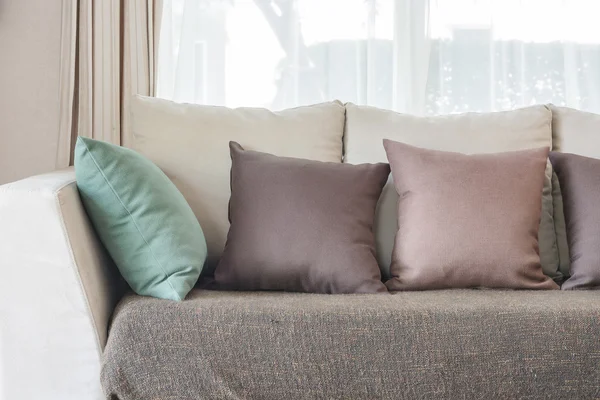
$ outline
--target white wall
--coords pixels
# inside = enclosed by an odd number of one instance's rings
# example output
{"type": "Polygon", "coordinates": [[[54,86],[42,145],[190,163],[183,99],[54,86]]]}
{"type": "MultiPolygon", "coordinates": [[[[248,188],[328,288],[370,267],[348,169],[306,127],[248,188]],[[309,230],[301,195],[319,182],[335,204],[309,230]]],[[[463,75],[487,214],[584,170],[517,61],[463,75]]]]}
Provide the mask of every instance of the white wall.
{"type": "Polygon", "coordinates": [[[59,118],[59,72],[62,0],[0,0],[0,184],[55,169],[59,118]]]}

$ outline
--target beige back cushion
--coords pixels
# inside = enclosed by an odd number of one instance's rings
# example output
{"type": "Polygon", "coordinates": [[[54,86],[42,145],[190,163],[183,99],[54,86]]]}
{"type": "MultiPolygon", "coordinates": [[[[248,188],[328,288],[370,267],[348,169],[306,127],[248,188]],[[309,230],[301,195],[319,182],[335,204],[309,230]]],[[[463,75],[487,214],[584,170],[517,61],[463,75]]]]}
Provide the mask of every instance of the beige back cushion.
{"type": "MultiPolygon", "coordinates": [[[[359,106],[348,103],[346,107],[346,121],[344,141],[345,147],[344,162],[355,164],[359,163],[387,161],[382,141],[385,138],[428,149],[458,152],[466,154],[494,153],[543,147],[552,145],[551,126],[552,113],[546,106],[535,106],[512,111],[491,113],[474,113],[429,117],[420,117],[364,106],[359,106]]],[[[378,259],[384,277],[389,277],[389,268],[397,225],[397,194],[390,179],[385,187],[378,206],[375,229],[378,259]]],[[[542,215],[539,232],[541,261],[545,273],[554,278],[560,277],[558,254],[554,230],[551,176],[551,168],[549,162],[546,173],[542,203],[542,215]]]]}
{"type": "Polygon", "coordinates": [[[338,101],[274,112],[265,109],[251,108],[230,109],[222,107],[180,104],[160,99],[137,96],[132,99],[130,113],[131,129],[133,136],[133,148],[157,164],[171,179],[187,200],[199,221],[206,236],[208,247],[208,258],[205,270],[213,271],[223,250],[229,226],[228,215],[228,204],[230,196],[230,166],[229,141],[236,141],[246,149],[260,151],[277,155],[332,162],[341,162],[344,119],[344,106],[338,101]]]}
{"type": "Polygon", "coordinates": [[[571,153],[594,158],[600,159],[600,115],[564,107],[549,105],[553,115],[552,127],[553,139],[553,150],[562,152],[571,153]]]}

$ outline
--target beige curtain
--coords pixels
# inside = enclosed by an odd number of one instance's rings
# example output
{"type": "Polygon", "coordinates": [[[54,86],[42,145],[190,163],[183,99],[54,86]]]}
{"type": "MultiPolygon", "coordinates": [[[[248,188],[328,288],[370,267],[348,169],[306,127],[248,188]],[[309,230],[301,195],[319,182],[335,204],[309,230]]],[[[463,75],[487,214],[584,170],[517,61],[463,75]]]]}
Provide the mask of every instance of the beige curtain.
{"type": "Polygon", "coordinates": [[[127,109],[131,96],[135,94],[155,96],[156,58],[162,0],[63,0],[63,21],[61,55],[61,110],[57,168],[73,165],[73,148],[77,135],[84,136],[126,146],[132,145],[128,130],[127,109]]]}

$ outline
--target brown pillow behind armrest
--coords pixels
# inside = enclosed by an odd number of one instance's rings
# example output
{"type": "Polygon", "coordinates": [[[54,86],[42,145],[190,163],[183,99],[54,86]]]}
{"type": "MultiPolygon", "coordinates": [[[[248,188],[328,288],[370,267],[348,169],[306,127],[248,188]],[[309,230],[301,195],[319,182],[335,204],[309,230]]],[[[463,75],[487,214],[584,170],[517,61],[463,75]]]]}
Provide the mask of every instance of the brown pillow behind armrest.
{"type": "Polygon", "coordinates": [[[600,160],[573,154],[550,152],[550,159],[558,177],[562,192],[568,242],[571,262],[570,271],[570,278],[565,281],[562,286],[562,290],[577,289],[600,289],[600,160]]]}

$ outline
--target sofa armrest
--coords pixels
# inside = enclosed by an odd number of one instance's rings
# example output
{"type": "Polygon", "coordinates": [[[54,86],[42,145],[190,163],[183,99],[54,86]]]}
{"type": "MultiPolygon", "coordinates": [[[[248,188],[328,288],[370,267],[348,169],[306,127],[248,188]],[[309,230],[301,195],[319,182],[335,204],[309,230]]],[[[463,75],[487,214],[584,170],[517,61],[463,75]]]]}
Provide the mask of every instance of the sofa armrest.
{"type": "Polygon", "coordinates": [[[88,219],[78,194],[73,170],[69,169],[29,178],[0,187],[0,399],[103,399],[99,380],[101,355],[107,338],[108,323],[114,307],[126,288],[110,258],[99,241],[88,219]]]}

